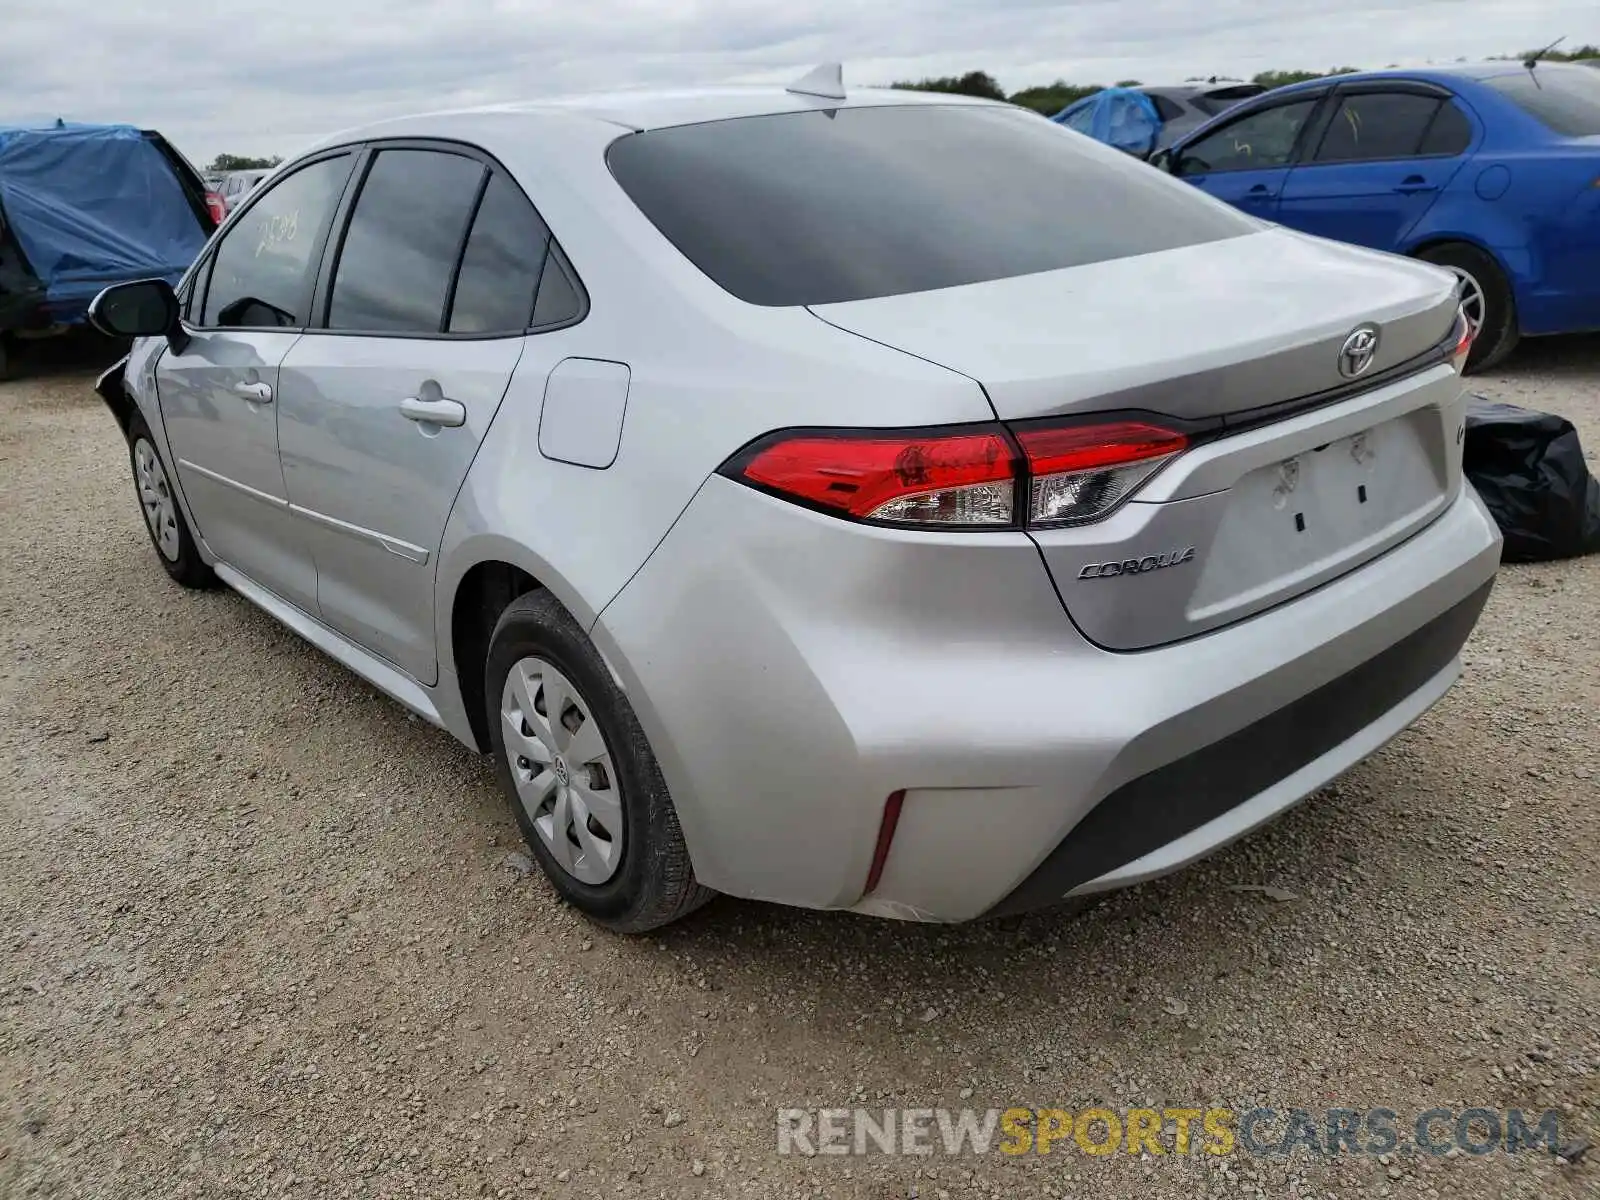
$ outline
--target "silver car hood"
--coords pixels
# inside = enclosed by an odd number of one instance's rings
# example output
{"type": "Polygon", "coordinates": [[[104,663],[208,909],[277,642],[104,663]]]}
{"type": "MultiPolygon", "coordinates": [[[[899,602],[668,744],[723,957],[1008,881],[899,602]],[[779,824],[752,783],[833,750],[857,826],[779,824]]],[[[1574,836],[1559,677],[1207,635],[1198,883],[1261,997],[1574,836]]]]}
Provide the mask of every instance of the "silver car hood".
{"type": "Polygon", "coordinates": [[[1348,385],[1338,366],[1341,346],[1357,324],[1373,321],[1381,329],[1378,353],[1365,375],[1372,376],[1426,352],[1447,336],[1456,312],[1455,278],[1441,268],[1268,226],[1258,233],[1164,252],[927,292],[815,306],[812,313],[840,328],[956,370],[982,383],[999,417],[1012,419],[1116,408],[1140,408],[1189,419],[1246,411],[1348,385]]]}

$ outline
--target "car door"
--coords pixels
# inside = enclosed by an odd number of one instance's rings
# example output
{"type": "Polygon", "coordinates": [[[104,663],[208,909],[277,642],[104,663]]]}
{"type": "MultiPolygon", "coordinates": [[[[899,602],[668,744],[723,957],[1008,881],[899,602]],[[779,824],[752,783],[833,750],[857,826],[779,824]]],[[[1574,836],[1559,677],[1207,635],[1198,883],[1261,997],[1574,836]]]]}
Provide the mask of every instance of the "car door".
{"type": "Polygon", "coordinates": [[[1426,84],[1400,82],[1342,88],[1308,140],[1308,149],[1285,183],[1278,218],[1285,225],[1314,234],[1383,250],[1398,250],[1409,230],[1422,218],[1464,162],[1476,136],[1473,122],[1458,101],[1443,89],[1426,84]]]}
{"type": "Polygon", "coordinates": [[[293,347],[281,366],[279,411],[282,455],[291,510],[303,520],[318,567],[318,603],[323,622],[425,684],[435,680],[434,587],[437,554],[452,504],[525,349],[541,342],[528,329],[568,324],[581,310],[581,296],[538,213],[508,173],[465,147],[408,143],[377,146],[369,153],[341,241],[330,246],[318,303],[326,318],[293,347]]]}
{"type": "Polygon", "coordinates": [[[186,323],[187,345],[163,353],[156,372],[159,401],[177,475],[202,540],[223,563],[307,611],[315,610],[315,571],[298,524],[290,513],[278,453],[276,393],[280,363],[306,323],[327,232],[356,158],[346,151],[313,160],[263,191],[222,237],[196,275],[186,323]]]}
{"type": "Polygon", "coordinates": [[[1301,136],[1322,97],[1320,93],[1297,96],[1250,112],[1183,144],[1172,157],[1172,173],[1248,213],[1270,220],[1276,218],[1280,195],[1301,136]]]}

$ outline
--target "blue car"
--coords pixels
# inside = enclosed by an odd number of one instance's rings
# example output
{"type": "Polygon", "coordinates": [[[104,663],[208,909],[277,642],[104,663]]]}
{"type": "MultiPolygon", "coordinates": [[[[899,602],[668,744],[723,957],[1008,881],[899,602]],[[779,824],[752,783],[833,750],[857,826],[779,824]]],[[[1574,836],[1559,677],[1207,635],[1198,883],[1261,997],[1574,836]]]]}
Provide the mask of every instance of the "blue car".
{"type": "Polygon", "coordinates": [[[1468,369],[1489,367],[1509,354],[1520,337],[1600,330],[1600,70],[1557,63],[1496,63],[1350,74],[1284,87],[1244,103],[1177,142],[1160,163],[1174,174],[1249,213],[1305,232],[1431,261],[1454,270],[1462,278],[1463,300],[1476,337],[1468,369]]]}

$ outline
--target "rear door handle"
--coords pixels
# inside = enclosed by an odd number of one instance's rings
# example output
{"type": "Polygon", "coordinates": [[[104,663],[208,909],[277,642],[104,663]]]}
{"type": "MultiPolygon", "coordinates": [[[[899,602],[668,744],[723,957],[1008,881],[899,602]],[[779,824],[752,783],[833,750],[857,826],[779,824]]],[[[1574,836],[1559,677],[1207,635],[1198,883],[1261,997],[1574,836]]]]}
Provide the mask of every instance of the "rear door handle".
{"type": "Polygon", "coordinates": [[[1275,197],[1276,193],[1270,189],[1267,185],[1257,184],[1250,188],[1245,195],[1249,199],[1270,199],[1275,197]]]}
{"type": "Polygon", "coordinates": [[[426,400],[415,397],[408,397],[400,402],[400,412],[405,418],[420,423],[448,427],[460,427],[466,422],[466,407],[460,402],[448,399],[426,400]]]}
{"type": "Polygon", "coordinates": [[[1412,175],[1402,180],[1400,184],[1395,187],[1394,191],[1401,194],[1412,194],[1438,191],[1437,185],[1429,184],[1422,176],[1412,175]]]}
{"type": "Polygon", "coordinates": [[[264,404],[271,403],[273,399],[273,389],[265,382],[239,382],[234,384],[233,389],[235,393],[252,402],[264,404]]]}

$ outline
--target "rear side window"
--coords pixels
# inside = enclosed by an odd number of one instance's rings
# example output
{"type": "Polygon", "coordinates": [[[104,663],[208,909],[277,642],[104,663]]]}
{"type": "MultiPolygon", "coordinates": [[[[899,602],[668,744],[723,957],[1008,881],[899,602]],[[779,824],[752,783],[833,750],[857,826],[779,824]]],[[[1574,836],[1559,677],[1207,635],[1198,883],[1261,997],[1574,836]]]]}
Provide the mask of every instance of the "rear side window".
{"type": "Polygon", "coordinates": [[[1108,159],[1038,115],[996,106],[917,105],[811,111],[735,119],[635,133],[614,141],[607,155],[614,176],[636,205],[686,257],[728,292],[755,305],[811,305],[925,291],[1138,255],[1244,235],[1259,225],[1184,190],[1134,160],[1108,159]]]}
{"type": "Polygon", "coordinates": [[[204,307],[203,324],[212,327],[297,327],[305,325],[315,267],[314,256],[320,251],[323,236],[349,176],[352,162],[348,154],[311,163],[274,183],[227,232],[216,250],[204,307]]]}
{"type": "Polygon", "coordinates": [[[327,328],[339,330],[436,334],[442,330],[449,289],[486,168],[473,158],[436,151],[399,149],[378,152],[357,197],[335,270],[327,319],[327,328]]]}
{"type": "Polygon", "coordinates": [[[1145,93],[1154,105],[1158,115],[1163,122],[1169,122],[1180,118],[1184,115],[1182,106],[1165,95],[1145,93]]]}
{"type": "Polygon", "coordinates": [[[1440,108],[1439,98],[1404,92],[1348,94],[1339,102],[1314,158],[1319,163],[1370,161],[1417,157],[1424,136],[1440,108]]]}
{"type": "Polygon", "coordinates": [[[1565,136],[1582,137],[1600,134],[1600,71],[1578,67],[1537,67],[1518,74],[1493,77],[1485,81],[1487,85],[1511,100],[1554,132],[1565,136]]]}
{"type": "Polygon", "coordinates": [[[1454,101],[1443,103],[1423,139],[1419,152],[1420,156],[1455,156],[1464,153],[1470,145],[1473,137],[1473,129],[1467,117],[1454,101]]]}
{"type": "Polygon", "coordinates": [[[529,202],[507,178],[497,174],[491,179],[478,210],[466,246],[447,329],[454,333],[510,332],[525,329],[530,323],[550,240],[550,233],[529,202]]]}
{"type": "Polygon", "coordinates": [[[553,241],[540,282],[533,318],[535,328],[542,329],[575,321],[582,315],[584,300],[558,247],[553,241]]]}

